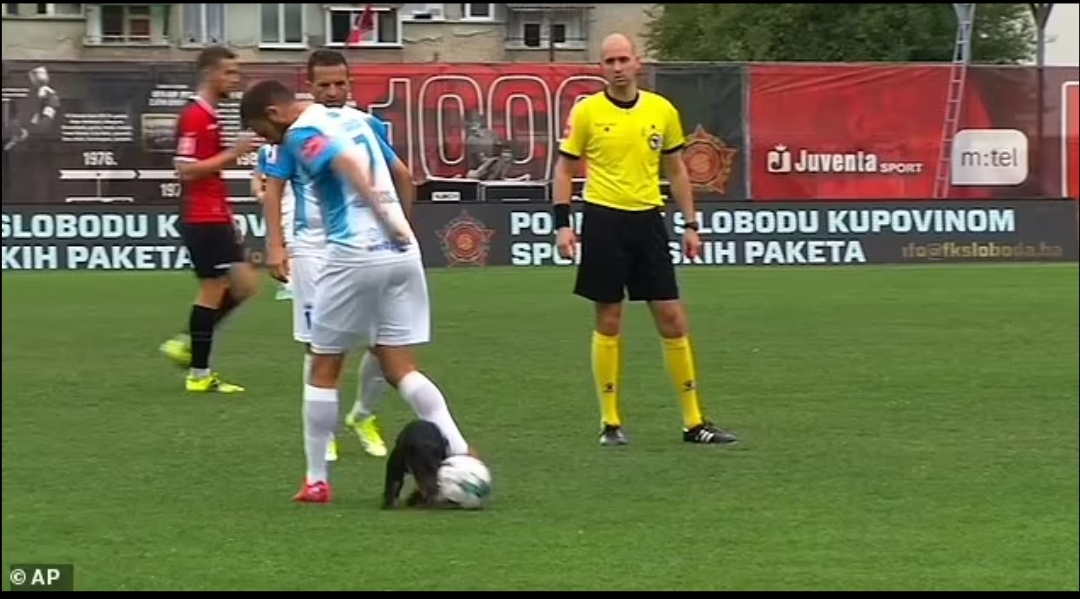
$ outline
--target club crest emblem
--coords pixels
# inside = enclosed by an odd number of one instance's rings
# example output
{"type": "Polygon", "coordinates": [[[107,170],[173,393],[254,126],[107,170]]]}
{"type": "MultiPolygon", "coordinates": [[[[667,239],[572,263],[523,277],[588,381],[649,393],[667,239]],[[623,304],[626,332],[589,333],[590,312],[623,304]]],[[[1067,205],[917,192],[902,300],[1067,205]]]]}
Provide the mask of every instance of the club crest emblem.
{"type": "Polygon", "coordinates": [[[458,216],[452,219],[438,232],[441,248],[449,266],[463,265],[468,266],[485,266],[489,257],[491,240],[496,230],[488,228],[480,221],[463,210],[458,216]]]}
{"type": "Polygon", "coordinates": [[[718,137],[709,133],[699,124],[693,133],[687,138],[683,156],[691,182],[699,190],[725,193],[727,184],[733,171],[737,149],[728,146],[718,137]]]}

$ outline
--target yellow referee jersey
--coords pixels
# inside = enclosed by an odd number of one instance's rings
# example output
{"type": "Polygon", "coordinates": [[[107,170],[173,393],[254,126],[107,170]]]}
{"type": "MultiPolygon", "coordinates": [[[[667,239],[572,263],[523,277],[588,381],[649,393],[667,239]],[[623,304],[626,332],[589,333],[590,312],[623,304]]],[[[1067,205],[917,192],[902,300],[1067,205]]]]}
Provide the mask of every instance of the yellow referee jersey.
{"type": "Polygon", "coordinates": [[[566,157],[585,159],[587,175],[583,196],[586,202],[628,211],[650,210],[663,205],[660,187],[660,156],[683,149],[685,141],[679,113],[667,99],[655,93],[640,90],[638,99],[632,103],[618,102],[603,92],[598,92],[578,102],[572,110],[559,150],[566,157]]]}

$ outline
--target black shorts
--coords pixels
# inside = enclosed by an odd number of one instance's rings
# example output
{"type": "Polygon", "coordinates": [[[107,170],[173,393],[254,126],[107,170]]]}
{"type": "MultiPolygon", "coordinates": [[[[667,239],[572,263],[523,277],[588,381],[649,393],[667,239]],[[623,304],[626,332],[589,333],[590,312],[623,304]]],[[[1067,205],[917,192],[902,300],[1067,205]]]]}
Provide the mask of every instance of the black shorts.
{"type": "Polygon", "coordinates": [[[232,224],[198,223],[196,224],[183,224],[180,229],[182,240],[188,251],[195,276],[200,279],[213,279],[228,275],[232,265],[245,261],[245,252],[238,239],[236,231],[232,224]]]}
{"type": "Polygon", "coordinates": [[[592,204],[585,204],[580,236],[581,252],[574,293],[591,301],[601,303],[620,303],[627,295],[630,301],[662,301],[679,299],[679,292],[669,245],[670,240],[661,210],[633,211],[619,210],[592,204]]]}

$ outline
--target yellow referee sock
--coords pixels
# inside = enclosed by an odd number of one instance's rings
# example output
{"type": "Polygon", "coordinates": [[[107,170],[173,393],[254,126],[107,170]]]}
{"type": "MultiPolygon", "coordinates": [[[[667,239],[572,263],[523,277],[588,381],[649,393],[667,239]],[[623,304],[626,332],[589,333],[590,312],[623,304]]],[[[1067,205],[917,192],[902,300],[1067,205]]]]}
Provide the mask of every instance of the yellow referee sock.
{"type": "Polygon", "coordinates": [[[620,336],[607,336],[594,331],[591,346],[591,360],[594,383],[601,410],[601,415],[603,424],[615,426],[621,426],[621,419],[618,408],[618,388],[620,364],[620,336]]]}
{"type": "Polygon", "coordinates": [[[691,344],[689,338],[685,336],[680,338],[670,339],[663,339],[665,360],[669,374],[678,393],[683,416],[684,428],[691,429],[703,423],[703,419],[698,396],[696,374],[691,344]]]}

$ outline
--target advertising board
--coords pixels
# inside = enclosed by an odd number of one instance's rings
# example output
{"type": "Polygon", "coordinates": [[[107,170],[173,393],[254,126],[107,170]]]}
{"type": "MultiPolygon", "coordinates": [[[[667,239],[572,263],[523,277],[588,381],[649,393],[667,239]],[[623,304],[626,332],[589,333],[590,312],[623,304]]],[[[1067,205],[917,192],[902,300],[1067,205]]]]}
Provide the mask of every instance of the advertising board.
{"type": "MultiPolygon", "coordinates": [[[[697,216],[704,245],[700,256],[692,261],[680,252],[679,241],[685,222],[681,214],[669,212],[665,215],[671,236],[670,251],[674,264],[708,266],[792,266],[972,262],[1077,261],[1077,202],[1032,200],[1013,202],[919,202],[908,205],[885,202],[766,203],[700,202],[697,216]]],[[[175,210],[156,206],[99,206],[77,205],[3,207],[3,270],[175,270],[189,267],[187,252],[181,247],[175,210]]],[[[572,261],[559,258],[555,250],[553,222],[548,206],[531,203],[451,203],[421,205],[414,210],[414,223],[428,267],[497,266],[530,267],[571,265],[572,261]]],[[[239,206],[234,217],[254,263],[262,262],[266,224],[256,206],[239,206]]],[[[581,211],[575,211],[575,225],[580,226],[581,211]]]]}

